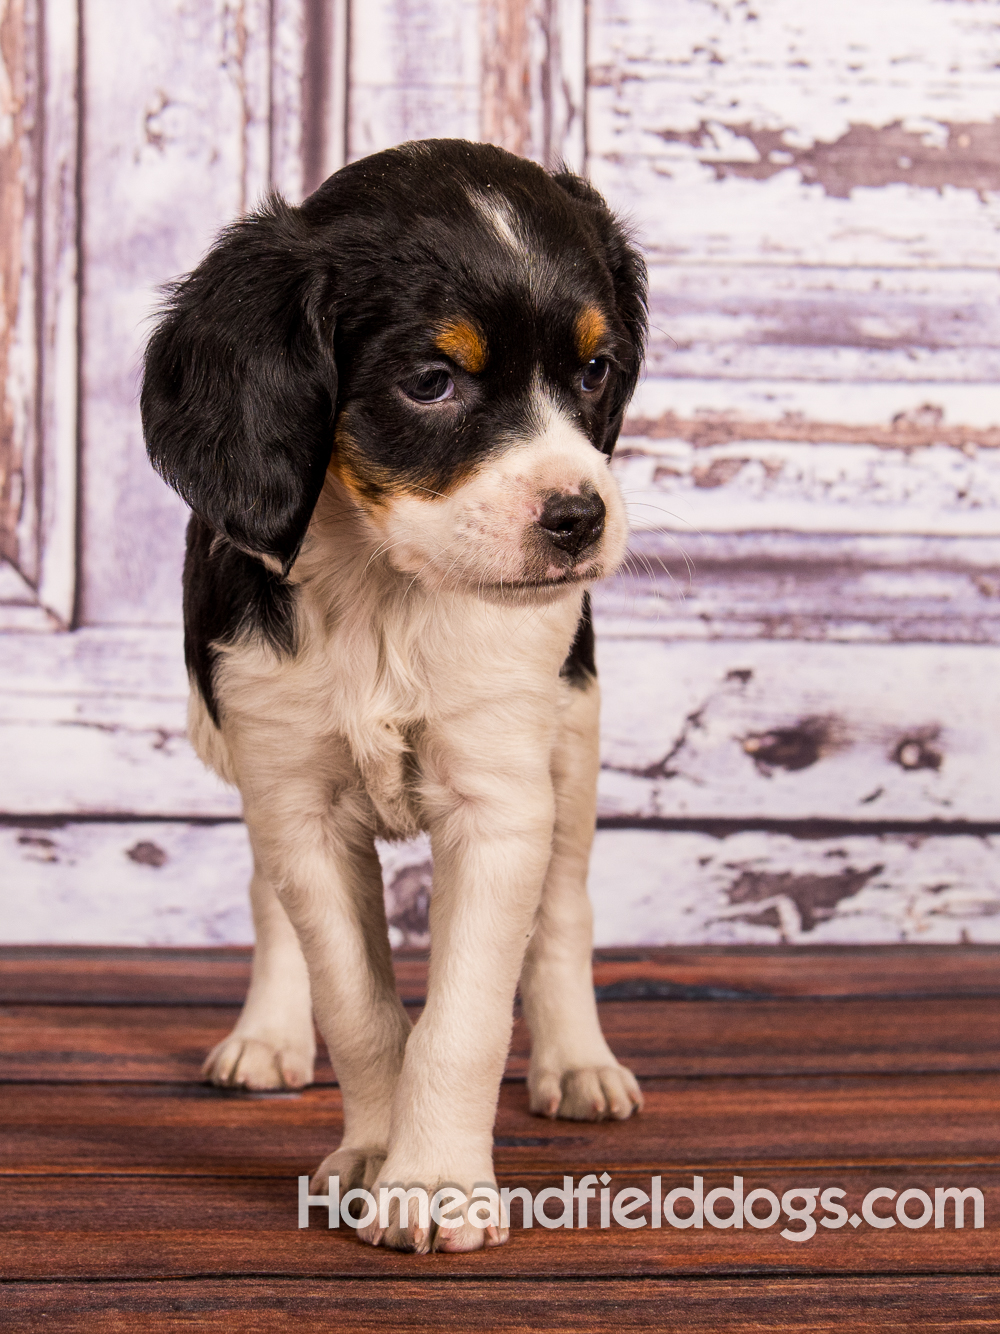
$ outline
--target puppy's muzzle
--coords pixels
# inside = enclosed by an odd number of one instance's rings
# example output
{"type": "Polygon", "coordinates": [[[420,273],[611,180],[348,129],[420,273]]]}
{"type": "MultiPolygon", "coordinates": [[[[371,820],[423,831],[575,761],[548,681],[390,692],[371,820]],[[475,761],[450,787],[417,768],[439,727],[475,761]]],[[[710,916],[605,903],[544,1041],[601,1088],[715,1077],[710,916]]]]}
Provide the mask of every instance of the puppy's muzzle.
{"type": "Polygon", "coordinates": [[[558,550],[573,559],[598,542],[604,531],[606,509],[603,499],[595,492],[580,494],[568,494],[556,492],[547,497],[542,511],[536,522],[549,543],[558,550]]]}

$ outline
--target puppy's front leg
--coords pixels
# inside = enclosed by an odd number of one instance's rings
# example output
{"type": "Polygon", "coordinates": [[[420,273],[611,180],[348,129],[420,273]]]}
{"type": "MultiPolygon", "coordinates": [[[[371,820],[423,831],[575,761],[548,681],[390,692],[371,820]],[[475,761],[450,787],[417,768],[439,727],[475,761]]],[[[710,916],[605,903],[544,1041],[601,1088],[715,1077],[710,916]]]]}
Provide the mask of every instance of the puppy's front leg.
{"type": "MultiPolygon", "coordinates": [[[[479,744],[456,750],[434,737],[423,750],[424,796],[434,855],[434,887],[431,906],[432,955],[426,1008],[409,1039],[393,1105],[390,1149],[378,1185],[423,1186],[430,1195],[443,1184],[456,1185],[469,1196],[476,1185],[496,1185],[492,1166],[492,1141],[497,1099],[510,1041],[514,993],[550,853],[554,807],[549,765],[549,735],[519,736],[513,725],[502,738],[478,728],[479,744]]],[[[410,1250],[472,1250],[506,1241],[505,1225],[475,1226],[465,1214],[459,1227],[434,1230],[401,1225],[395,1203],[385,1228],[378,1219],[361,1234],[368,1242],[410,1250]]]]}
{"type": "Polygon", "coordinates": [[[551,767],[556,797],[556,818],[551,861],[545,879],[538,919],[525,959],[521,982],[522,1000],[532,1042],[528,1084],[531,1111],[539,1114],[582,1120],[624,1119],[642,1105],[642,1096],[632,1072],[617,1062],[602,1034],[595,1001],[592,968],[592,911],[587,892],[588,867],[596,820],[596,793],[599,764],[599,690],[597,680],[589,676],[582,685],[567,685],[551,767]]]}
{"type": "Polygon", "coordinates": [[[370,1184],[380,1167],[388,1142],[392,1096],[411,1026],[396,992],[385,918],[380,867],[371,830],[371,813],[345,749],[329,738],[311,749],[289,743],[287,729],[271,730],[258,722],[231,743],[238,758],[246,819],[258,869],[273,886],[295,930],[307,967],[314,1010],[341,1088],[345,1127],[340,1148],[323,1162],[315,1177],[315,1190],[323,1190],[331,1173],[339,1175],[342,1189],[370,1184]]]}
{"type": "Polygon", "coordinates": [[[251,983],[242,1011],[232,1032],[212,1049],[205,1061],[202,1073],[216,1085],[259,1090],[302,1087],[312,1082],[315,1053],[313,1016],[307,968],[295,931],[272,885],[257,866],[249,887],[255,934],[251,983]]]}

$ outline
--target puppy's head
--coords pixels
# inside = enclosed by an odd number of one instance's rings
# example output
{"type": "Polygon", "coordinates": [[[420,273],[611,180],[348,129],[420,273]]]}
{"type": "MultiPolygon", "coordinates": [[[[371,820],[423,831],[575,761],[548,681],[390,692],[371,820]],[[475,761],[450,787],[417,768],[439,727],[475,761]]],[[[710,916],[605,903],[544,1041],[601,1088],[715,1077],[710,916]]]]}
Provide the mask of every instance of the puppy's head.
{"type": "Polygon", "coordinates": [[[490,598],[543,599],[614,568],[625,549],[624,507],[607,467],[640,366],[645,328],[645,274],[642,262],[597,193],[575,176],[555,175],[493,147],[456,141],[429,141],[378,154],[337,172],[297,210],[278,201],[228,230],[195,273],[174,289],[170,306],[149,345],[142,405],[152,461],[207,522],[240,548],[291,567],[326,476],[384,546],[386,560],[429,586],[462,585],[490,598]]]}

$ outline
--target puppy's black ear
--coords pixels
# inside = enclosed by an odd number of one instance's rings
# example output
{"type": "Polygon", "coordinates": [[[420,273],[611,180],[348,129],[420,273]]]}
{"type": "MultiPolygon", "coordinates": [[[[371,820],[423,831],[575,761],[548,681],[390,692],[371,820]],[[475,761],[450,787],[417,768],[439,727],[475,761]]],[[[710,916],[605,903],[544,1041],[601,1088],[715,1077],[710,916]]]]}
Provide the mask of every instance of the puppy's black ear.
{"type": "Polygon", "coordinates": [[[320,492],[331,453],[337,378],[332,346],[333,320],[326,296],[327,276],[302,215],[275,195],[264,207],[228,228],[196,270],[173,286],[164,313],[147,347],[141,409],[147,449],[153,465],[208,525],[243,551],[277,558],[286,574],[296,555],[320,492]]]}
{"type": "Polygon", "coordinates": [[[597,237],[611,276],[617,308],[629,340],[630,350],[623,359],[622,373],[616,378],[603,450],[610,455],[615,447],[628,404],[636,387],[644,355],[648,325],[647,304],[647,270],[644,260],[621,222],[615,217],[598,191],[584,179],[566,170],[554,174],[554,181],[576,201],[597,237]]]}

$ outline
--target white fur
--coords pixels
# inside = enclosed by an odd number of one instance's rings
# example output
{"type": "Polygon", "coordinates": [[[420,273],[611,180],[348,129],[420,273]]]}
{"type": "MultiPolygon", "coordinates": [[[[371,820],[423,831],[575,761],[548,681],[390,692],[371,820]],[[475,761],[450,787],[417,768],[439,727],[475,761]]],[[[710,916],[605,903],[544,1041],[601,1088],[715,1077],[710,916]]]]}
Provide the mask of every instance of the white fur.
{"type": "MultiPolygon", "coordinates": [[[[298,649],[284,659],[252,641],[221,649],[216,684],[223,725],[216,730],[197,696],[192,707],[191,737],[203,760],[241,788],[255,859],[254,908],[259,933],[253,987],[235,1033],[210,1056],[207,1069],[217,1081],[261,1086],[306,1082],[313,1052],[305,982],[343,1092],[345,1128],[341,1147],[318,1169],[317,1186],[335,1171],[342,1184],[473,1185],[492,1181],[492,1126],[509,1041],[513,998],[529,938],[534,934],[524,975],[524,998],[535,1050],[530,1085],[534,1110],[575,1117],[626,1116],[641,1102],[634,1079],[615,1062],[601,1035],[590,983],[590,921],[585,886],[596,780],[597,692],[569,686],[559,675],[578,623],[584,581],[615,567],[625,546],[624,508],[603,456],[541,399],[538,434],[505,449],[447,496],[406,497],[364,514],[329,477],[291,577],[298,587],[298,649]],[[435,866],[431,919],[433,949],[426,1009],[413,1031],[395,992],[374,836],[401,837],[430,830],[435,866]],[[568,583],[512,595],[508,586],[526,575],[525,541],[547,492],[595,487],[608,507],[605,537],[568,583]]],[[[506,1229],[466,1223],[438,1238],[447,1249],[468,1249],[505,1240],[506,1229]]],[[[425,1229],[367,1228],[368,1241],[427,1250],[433,1240],[425,1229]]]]}

